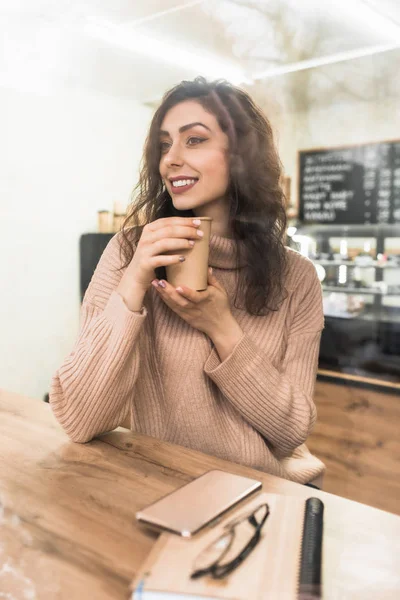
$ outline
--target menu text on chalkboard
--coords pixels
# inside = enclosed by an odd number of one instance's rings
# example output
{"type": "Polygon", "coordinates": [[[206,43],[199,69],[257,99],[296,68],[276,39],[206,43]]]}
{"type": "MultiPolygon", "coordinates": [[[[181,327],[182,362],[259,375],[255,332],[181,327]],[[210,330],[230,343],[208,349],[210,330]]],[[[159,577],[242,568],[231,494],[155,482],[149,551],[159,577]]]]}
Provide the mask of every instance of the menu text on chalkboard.
{"type": "Polygon", "coordinates": [[[391,224],[400,223],[400,140],[394,141],[320,150],[299,151],[299,218],[304,223],[341,224],[391,224]]]}

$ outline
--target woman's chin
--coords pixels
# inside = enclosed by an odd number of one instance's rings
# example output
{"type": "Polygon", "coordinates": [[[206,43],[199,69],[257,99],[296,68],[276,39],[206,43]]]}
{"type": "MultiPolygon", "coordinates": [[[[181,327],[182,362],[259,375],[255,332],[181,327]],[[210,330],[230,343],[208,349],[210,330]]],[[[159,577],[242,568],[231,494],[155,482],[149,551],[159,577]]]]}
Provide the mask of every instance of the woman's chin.
{"type": "Polygon", "coordinates": [[[196,202],[195,200],[187,198],[173,197],[172,200],[173,205],[175,209],[180,211],[193,210],[198,207],[202,205],[202,203],[198,201],[196,202]]]}

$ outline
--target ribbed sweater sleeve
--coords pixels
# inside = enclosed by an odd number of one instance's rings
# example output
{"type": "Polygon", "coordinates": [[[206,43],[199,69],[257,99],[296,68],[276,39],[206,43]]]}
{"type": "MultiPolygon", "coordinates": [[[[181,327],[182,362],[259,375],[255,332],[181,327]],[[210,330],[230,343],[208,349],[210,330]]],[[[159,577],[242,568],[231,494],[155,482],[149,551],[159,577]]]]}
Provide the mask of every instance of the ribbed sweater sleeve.
{"type": "Polygon", "coordinates": [[[126,306],[122,298],[115,290],[122,275],[118,269],[120,265],[118,236],[114,236],[103,253],[84,298],[81,310],[81,323],[80,332],[74,348],[53,378],[50,393],[50,403],[57,419],[73,441],[80,442],[87,442],[100,433],[111,430],[121,424],[128,414],[139,369],[139,356],[137,350],[137,343],[140,330],[146,317],[146,309],[139,313],[132,313],[126,306]]]}
{"type": "MultiPolygon", "coordinates": [[[[249,336],[245,333],[232,352],[222,363],[214,349],[211,353],[204,367],[206,373],[241,414],[267,441],[276,455],[282,457],[290,455],[292,451],[306,440],[315,422],[316,414],[313,396],[318,360],[320,338],[323,325],[323,315],[321,285],[316,275],[315,267],[307,268],[307,276],[303,278],[293,295],[294,315],[290,328],[283,362],[277,369],[268,357],[253,341],[249,336]]],[[[268,336],[268,329],[264,334],[268,336]]]]}

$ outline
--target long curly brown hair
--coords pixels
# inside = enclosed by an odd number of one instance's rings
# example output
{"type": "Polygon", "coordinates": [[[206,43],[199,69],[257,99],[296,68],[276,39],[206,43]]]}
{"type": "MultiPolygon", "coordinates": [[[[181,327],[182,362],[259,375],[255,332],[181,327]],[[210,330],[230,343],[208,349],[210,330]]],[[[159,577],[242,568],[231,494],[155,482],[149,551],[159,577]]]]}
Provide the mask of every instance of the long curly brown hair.
{"type": "MultiPolygon", "coordinates": [[[[277,310],[285,295],[284,280],[287,264],[284,237],[286,225],[285,199],[281,186],[281,163],[274,143],[271,125],[266,117],[245,91],[223,80],[209,82],[201,76],[192,81],[183,81],[165,94],[159,107],[153,117],[145,144],[138,184],[134,190],[130,207],[121,232],[121,249],[124,269],[130,262],[144,225],[158,219],[173,216],[195,216],[192,211],[179,211],[174,208],[170,195],[163,185],[159,170],[160,156],[159,132],[166,113],[174,106],[187,100],[196,100],[209,112],[215,115],[222,130],[227,134],[229,141],[229,184],[227,192],[230,200],[230,220],[233,237],[238,242],[236,257],[238,272],[235,306],[239,306],[239,299],[244,299],[244,308],[252,315],[263,315],[272,310],[277,310]]],[[[165,279],[165,268],[156,269],[156,277],[165,279]]]]}

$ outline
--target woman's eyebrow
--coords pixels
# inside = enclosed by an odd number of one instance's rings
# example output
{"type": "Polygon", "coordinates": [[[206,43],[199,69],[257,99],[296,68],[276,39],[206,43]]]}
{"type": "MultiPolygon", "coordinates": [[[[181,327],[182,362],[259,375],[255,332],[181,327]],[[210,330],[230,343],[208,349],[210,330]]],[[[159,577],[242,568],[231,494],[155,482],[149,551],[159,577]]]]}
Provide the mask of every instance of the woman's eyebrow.
{"type": "MultiPolygon", "coordinates": [[[[195,122],[183,126],[179,128],[179,133],[182,133],[196,126],[201,126],[211,132],[211,129],[204,124],[200,122],[195,122]]],[[[164,130],[160,130],[160,135],[170,136],[169,132],[164,130]]]]}

